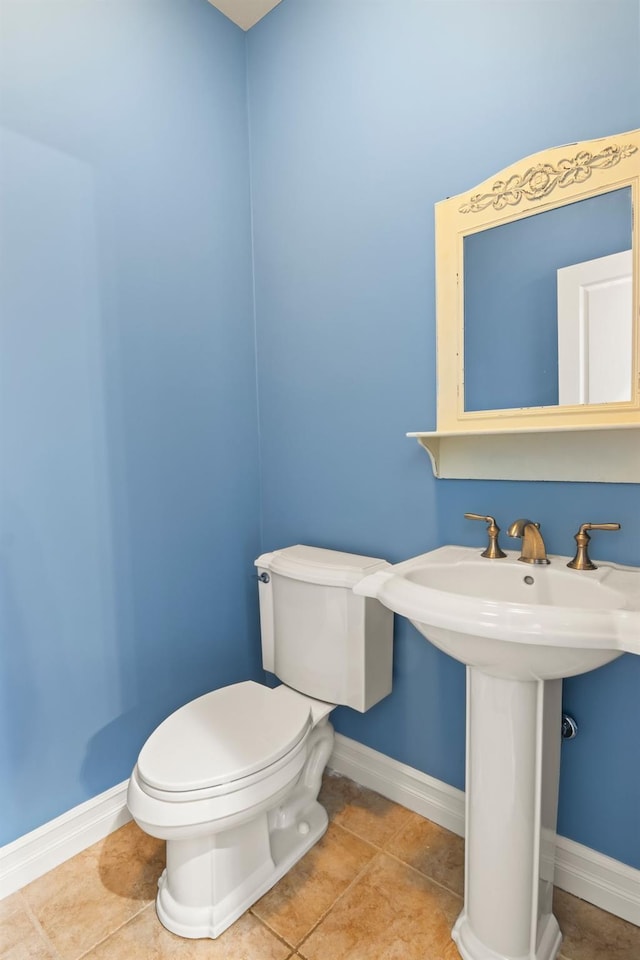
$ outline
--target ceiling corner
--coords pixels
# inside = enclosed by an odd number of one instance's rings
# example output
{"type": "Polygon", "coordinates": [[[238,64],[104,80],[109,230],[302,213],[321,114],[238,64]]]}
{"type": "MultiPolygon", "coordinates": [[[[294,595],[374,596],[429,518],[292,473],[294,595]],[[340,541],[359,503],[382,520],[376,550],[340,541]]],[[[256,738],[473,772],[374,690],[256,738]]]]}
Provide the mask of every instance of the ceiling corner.
{"type": "Polygon", "coordinates": [[[211,4],[245,31],[249,30],[253,26],[282,1],[280,0],[208,0],[211,4]]]}

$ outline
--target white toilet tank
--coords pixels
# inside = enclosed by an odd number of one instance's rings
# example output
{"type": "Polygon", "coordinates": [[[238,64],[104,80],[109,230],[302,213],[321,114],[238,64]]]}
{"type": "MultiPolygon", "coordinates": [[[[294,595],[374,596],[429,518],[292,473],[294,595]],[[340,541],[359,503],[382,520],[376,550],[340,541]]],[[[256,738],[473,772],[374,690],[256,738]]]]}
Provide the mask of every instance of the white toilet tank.
{"type": "Polygon", "coordinates": [[[390,565],[384,560],[308,546],[297,545],[263,555],[254,562],[259,572],[259,595],[264,669],[274,673],[286,685],[307,695],[330,703],[346,705],[363,712],[390,693],[392,686],[392,648],[393,614],[375,599],[356,596],[351,589],[364,576],[390,565]]]}

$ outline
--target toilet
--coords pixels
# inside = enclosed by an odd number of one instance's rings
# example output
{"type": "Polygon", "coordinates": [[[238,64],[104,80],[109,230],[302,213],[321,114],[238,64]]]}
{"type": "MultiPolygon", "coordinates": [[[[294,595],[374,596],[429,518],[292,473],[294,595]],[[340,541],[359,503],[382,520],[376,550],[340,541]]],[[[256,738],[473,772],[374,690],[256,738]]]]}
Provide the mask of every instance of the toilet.
{"type": "Polygon", "coordinates": [[[325,832],[329,817],[317,800],[323,772],[334,744],[329,714],[339,704],[364,712],[392,691],[392,614],[375,599],[356,596],[351,588],[365,576],[389,565],[383,560],[298,544],[257,558],[263,666],[282,682],[274,688],[249,680],[209,692],[180,708],[159,725],[143,746],[129,783],[127,801],[133,819],[148,834],[166,840],[167,858],[156,901],[158,917],[166,928],[184,938],[216,938],[291,868],[325,832]]]}

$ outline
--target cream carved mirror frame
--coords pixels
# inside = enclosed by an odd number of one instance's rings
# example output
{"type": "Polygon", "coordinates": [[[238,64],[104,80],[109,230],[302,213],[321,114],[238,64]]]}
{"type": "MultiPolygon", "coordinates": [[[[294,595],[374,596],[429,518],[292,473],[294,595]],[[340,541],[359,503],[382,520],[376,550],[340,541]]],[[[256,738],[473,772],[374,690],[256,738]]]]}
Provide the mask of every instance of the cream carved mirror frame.
{"type": "Polygon", "coordinates": [[[638,244],[640,214],[640,129],[615,136],[557,147],[523,159],[465,193],[436,203],[437,431],[411,434],[427,449],[436,476],[460,478],[640,482],[640,328],[639,305],[640,252],[638,244]],[[630,188],[632,208],[632,380],[630,400],[624,402],[472,411],[464,411],[464,238],[481,231],[623,188],[630,188]]]}

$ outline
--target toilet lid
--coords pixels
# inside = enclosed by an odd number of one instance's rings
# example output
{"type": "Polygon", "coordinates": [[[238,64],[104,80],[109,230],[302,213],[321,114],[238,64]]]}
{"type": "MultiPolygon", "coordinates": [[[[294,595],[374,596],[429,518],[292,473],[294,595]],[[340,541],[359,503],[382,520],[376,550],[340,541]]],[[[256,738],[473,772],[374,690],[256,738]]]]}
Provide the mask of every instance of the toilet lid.
{"type": "Polygon", "coordinates": [[[305,734],[311,723],[311,704],[298,695],[289,697],[287,688],[268,688],[252,681],[246,681],[213,691],[183,706],[167,718],[146,741],[138,759],[138,774],[151,786],[166,791],[196,790],[238,780],[272,764],[292,749],[305,734]]]}

